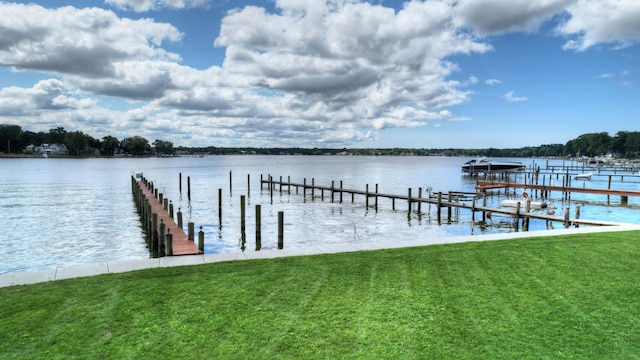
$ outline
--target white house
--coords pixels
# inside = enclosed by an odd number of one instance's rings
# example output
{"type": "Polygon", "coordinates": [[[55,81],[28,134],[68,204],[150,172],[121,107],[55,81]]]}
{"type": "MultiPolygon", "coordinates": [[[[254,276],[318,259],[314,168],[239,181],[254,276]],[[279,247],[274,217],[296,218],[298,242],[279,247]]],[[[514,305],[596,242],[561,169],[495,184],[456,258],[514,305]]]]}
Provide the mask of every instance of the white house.
{"type": "Polygon", "coordinates": [[[67,155],[68,151],[67,147],[63,144],[41,144],[39,147],[32,144],[25,147],[25,152],[37,152],[41,154],[52,155],[67,155]]]}

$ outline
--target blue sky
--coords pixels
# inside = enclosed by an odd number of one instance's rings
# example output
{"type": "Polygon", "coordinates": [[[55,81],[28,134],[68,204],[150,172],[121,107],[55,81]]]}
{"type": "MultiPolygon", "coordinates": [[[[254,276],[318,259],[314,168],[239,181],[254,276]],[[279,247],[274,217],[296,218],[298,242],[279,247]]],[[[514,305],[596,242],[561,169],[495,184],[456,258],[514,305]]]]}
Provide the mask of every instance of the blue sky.
{"type": "Polygon", "coordinates": [[[137,135],[185,146],[321,147],[504,148],[563,143],[587,132],[639,131],[640,2],[635,0],[439,0],[418,1],[302,0],[235,1],[227,0],[129,0],[79,1],[0,1],[0,124],[17,124],[30,131],[44,131],[61,126],[68,131],[81,131],[97,138],[110,135],[120,139],[137,135]]]}

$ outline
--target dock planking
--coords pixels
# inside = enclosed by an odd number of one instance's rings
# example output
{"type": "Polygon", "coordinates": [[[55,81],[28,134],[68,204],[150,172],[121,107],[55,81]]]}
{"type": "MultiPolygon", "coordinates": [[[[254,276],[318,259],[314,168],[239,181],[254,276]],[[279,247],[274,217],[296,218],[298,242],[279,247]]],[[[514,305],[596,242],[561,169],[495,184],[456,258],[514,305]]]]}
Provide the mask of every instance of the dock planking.
{"type": "Polygon", "coordinates": [[[203,253],[199,249],[197,244],[193,241],[189,240],[188,236],[181,227],[180,228],[174,219],[155,196],[151,189],[147,186],[143,180],[134,180],[143,198],[148,201],[152,214],[157,214],[157,227],[155,230],[159,233],[161,233],[161,224],[163,224],[165,228],[165,232],[170,232],[172,236],[172,256],[187,255],[194,255],[203,253]]]}

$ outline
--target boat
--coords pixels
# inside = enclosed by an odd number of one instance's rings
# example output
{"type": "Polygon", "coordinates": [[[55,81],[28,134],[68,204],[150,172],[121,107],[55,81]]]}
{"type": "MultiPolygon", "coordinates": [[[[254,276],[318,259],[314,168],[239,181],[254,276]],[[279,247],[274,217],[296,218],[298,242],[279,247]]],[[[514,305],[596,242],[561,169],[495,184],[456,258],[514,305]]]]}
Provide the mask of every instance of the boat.
{"type": "Polygon", "coordinates": [[[585,173],[581,174],[576,174],[574,178],[577,180],[591,180],[591,178],[593,175],[593,173],[585,173]]]}
{"type": "Polygon", "coordinates": [[[473,174],[481,172],[505,172],[518,171],[525,170],[525,165],[521,162],[516,162],[498,161],[492,160],[485,158],[475,159],[467,162],[462,165],[462,171],[465,173],[473,174]]]}
{"type": "MultiPolygon", "coordinates": [[[[500,204],[500,207],[517,208],[519,204],[521,208],[526,208],[527,205],[525,201],[514,200],[506,199],[507,200],[503,200],[500,204]]],[[[548,204],[545,202],[541,202],[531,201],[529,204],[529,208],[532,210],[537,210],[544,209],[548,207],[548,204]]]]}

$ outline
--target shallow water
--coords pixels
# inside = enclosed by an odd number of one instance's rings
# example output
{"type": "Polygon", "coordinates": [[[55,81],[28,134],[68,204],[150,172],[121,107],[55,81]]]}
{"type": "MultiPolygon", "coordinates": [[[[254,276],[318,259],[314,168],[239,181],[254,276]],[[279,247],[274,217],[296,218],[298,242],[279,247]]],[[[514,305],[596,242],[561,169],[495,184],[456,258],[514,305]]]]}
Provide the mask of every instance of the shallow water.
{"type": "MultiPolygon", "coordinates": [[[[246,198],[246,250],[252,252],[255,246],[255,204],[262,207],[262,249],[277,248],[277,213],[283,210],[285,248],[320,243],[371,242],[393,239],[412,239],[516,231],[512,219],[495,215],[485,224],[473,223],[469,211],[454,212],[451,224],[447,222],[446,209],[442,214],[442,223],[438,224],[434,205],[422,204],[421,212],[409,211],[406,203],[397,200],[393,211],[391,200],[379,198],[378,208],[366,207],[364,197],[356,195],[353,204],[350,195],[344,195],[342,204],[336,194],[332,204],[328,191],[322,200],[319,191],[303,196],[301,190],[270,193],[267,187],[260,188],[260,177],[291,178],[292,182],[325,185],[342,181],[344,189],[374,190],[377,183],[380,193],[407,194],[409,187],[417,197],[419,187],[437,192],[474,191],[475,180],[460,174],[460,165],[468,159],[437,157],[265,156],[211,156],[203,157],[124,159],[0,159],[0,220],[4,227],[0,234],[0,273],[30,270],[87,263],[149,258],[131,195],[131,175],[142,172],[183,214],[184,222],[192,221],[205,232],[205,253],[238,252],[241,246],[240,205],[241,195],[246,198]],[[222,217],[218,211],[218,190],[222,188],[222,217]],[[187,187],[190,182],[191,198],[187,197],[187,187]]],[[[570,201],[564,200],[560,193],[551,195],[550,203],[558,208],[557,216],[568,206],[572,212],[577,204],[581,206],[581,218],[638,223],[639,200],[631,197],[627,205],[621,206],[618,199],[608,199],[604,196],[572,194],[570,201]]],[[[628,177],[613,184],[614,188],[640,189],[638,177],[628,177]]],[[[597,177],[583,183],[587,187],[608,187],[607,177],[597,177]]],[[[530,230],[547,229],[546,222],[531,220],[530,230]]],[[[489,205],[497,205],[505,196],[503,191],[489,198],[489,205]]],[[[530,165],[535,160],[527,159],[524,164],[530,165]]],[[[551,225],[561,229],[561,223],[551,225]]]]}

